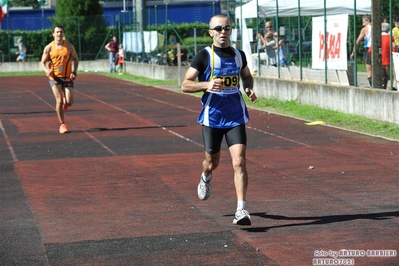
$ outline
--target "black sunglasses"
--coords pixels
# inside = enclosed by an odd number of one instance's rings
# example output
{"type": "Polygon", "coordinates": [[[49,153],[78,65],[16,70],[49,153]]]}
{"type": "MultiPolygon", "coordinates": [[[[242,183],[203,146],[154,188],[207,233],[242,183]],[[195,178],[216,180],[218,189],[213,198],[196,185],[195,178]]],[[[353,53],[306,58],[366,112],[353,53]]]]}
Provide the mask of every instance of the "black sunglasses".
{"type": "Polygon", "coordinates": [[[212,29],[211,30],[221,31],[223,30],[227,31],[231,30],[231,25],[227,25],[225,26],[216,26],[212,29]]]}

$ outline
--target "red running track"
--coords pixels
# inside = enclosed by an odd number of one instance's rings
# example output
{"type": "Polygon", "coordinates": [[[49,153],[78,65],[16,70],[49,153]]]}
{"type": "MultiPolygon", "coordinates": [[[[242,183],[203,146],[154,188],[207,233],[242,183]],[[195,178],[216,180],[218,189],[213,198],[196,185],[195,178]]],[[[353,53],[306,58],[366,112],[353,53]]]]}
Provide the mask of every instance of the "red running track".
{"type": "Polygon", "coordinates": [[[145,86],[95,74],[80,75],[76,82],[75,103],[66,113],[66,122],[71,133],[59,135],[53,96],[45,77],[0,77],[0,181],[0,260],[2,265],[291,265],[335,265],[343,259],[356,265],[399,265],[399,229],[398,168],[399,154],[397,142],[346,131],[326,126],[307,126],[304,121],[256,110],[250,110],[251,121],[247,125],[249,142],[247,150],[249,182],[247,208],[251,212],[253,225],[248,228],[232,225],[236,203],[230,159],[225,144],[222,153],[221,164],[214,174],[212,196],[206,201],[200,201],[196,194],[203,157],[201,129],[196,120],[200,106],[199,98],[169,90],[145,86]]]}

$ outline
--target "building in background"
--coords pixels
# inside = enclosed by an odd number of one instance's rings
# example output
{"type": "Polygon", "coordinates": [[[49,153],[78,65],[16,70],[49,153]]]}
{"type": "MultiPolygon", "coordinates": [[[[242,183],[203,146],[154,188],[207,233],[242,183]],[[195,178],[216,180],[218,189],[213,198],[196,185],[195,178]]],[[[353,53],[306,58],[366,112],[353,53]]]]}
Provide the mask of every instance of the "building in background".
{"type": "MultiPolygon", "coordinates": [[[[131,19],[139,25],[143,25],[144,29],[148,25],[163,24],[167,21],[171,23],[192,23],[197,22],[204,23],[208,23],[210,18],[213,14],[226,13],[226,9],[229,5],[227,0],[218,1],[202,0],[166,0],[162,1],[154,0],[128,0],[124,1],[118,0],[104,0],[99,2],[103,5],[103,15],[105,18],[108,26],[116,26],[117,20],[117,15],[126,12],[131,13],[131,19]]],[[[52,25],[48,18],[55,15],[56,0],[46,0],[42,8],[22,7],[14,7],[10,8],[8,14],[0,25],[0,30],[38,30],[51,28],[52,25]]],[[[235,1],[231,3],[235,4],[235,1]]]]}

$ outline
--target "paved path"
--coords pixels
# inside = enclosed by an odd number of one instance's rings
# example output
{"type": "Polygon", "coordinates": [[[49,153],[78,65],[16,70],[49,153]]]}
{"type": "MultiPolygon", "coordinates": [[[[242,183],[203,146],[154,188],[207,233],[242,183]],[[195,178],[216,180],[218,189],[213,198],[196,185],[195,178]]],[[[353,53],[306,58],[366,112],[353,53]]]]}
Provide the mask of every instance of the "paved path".
{"type": "Polygon", "coordinates": [[[157,88],[139,85],[98,75],[80,75],[76,85],[76,103],[66,114],[70,134],[58,134],[58,124],[53,106],[55,101],[44,77],[0,78],[0,265],[287,265],[321,265],[331,259],[334,251],[341,251],[341,255],[356,265],[398,265],[399,233],[398,165],[399,155],[397,142],[382,139],[323,126],[307,126],[304,121],[250,109],[251,120],[247,127],[249,140],[247,155],[250,180],[247,206],[252,215],[253,225],[248,227],[236,226],[232,224],[236,203],[229,155],[224,144],[220,166],[214,173],[212,196],[206,201],[200,201],[195,194],[203,157],[201,129],[196,123],[200,103],[197,97],[157,88]],[[344,253],[344,249],[356,251],[344,253]]]}

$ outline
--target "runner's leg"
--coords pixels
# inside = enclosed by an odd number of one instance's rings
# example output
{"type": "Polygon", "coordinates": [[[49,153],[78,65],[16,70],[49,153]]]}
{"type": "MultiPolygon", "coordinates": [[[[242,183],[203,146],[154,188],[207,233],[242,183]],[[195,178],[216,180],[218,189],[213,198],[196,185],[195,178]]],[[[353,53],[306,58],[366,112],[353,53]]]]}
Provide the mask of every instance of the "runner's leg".
{"type": "Polygon", "coordinates": [[[57,86],[57,84],[52,86],[52,90],[56,101],[56,105],[55,107],[57,115],[58,118],[60,123],[63,123],[64,121],[64,111],[62,108],[62,87],[59,83],[57,86]]]}

